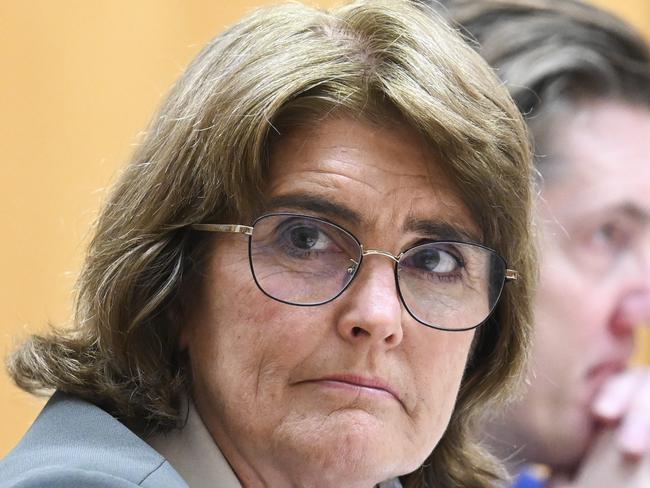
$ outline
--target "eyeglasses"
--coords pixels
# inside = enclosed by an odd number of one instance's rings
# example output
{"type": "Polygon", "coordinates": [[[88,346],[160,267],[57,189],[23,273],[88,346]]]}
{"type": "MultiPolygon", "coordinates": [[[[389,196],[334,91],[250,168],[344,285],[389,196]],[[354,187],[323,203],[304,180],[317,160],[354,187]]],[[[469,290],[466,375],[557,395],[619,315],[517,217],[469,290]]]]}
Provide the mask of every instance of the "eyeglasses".
{"type": "Polygon", "coordinates": [[[405,308],[415,320],[429,327],[451,331],[469,330],[482,324],[494,310],[506,281],[517,279],[517,272],[507,268],[504,260],[496,251],[478,244],[449,240],[428,242],[415,246],[396,255],[380,250],[365,250],[359,240],[344,228],[320,218],[290,213],[270,213],[257,218],[252,226],[217,224],[195,224],[191,226],[194,230],[245,234],[249,236],[249,260],[254,281],[262,292],[273,299],[290,305],[313,306],[325,304],[335,299],[349,287],[359,270],[364,258],[373,255],[384,256],[394,261],[394,273],[399,296],[405,308]]]}

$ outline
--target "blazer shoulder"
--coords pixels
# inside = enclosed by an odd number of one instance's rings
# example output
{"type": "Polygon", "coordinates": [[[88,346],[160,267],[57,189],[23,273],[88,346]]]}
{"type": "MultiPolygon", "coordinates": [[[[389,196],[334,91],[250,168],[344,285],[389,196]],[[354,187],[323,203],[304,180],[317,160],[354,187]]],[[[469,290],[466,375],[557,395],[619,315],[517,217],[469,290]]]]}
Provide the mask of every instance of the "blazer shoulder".
{"type": "Polygon", "coordinates": [[[151,473],[139,484],[107,473],[76,468],[52,467],[42,467],[30,470],[10,480],[0,481],[0,488],[40,488],[44,487],[61,488],[135,488],[139,487],[150,488],[165,486],[178,486],[169,484],[173,478],[170,474],[171,465],[165,460],[158,468],[151,473]]]}
{"type": "Polygon", "coordinates": [[[139,486],[148,487],[159,486],[187,488],[186,484],[165,458],[119,421],[99,407],[78,398],[57,392],[50,400],[20,443],[0,463],[0,488],[42,486],[91,486],[114,487],[139,486]],[[47,481],[43,480],[44,475],[48,477],[47,481]]]}

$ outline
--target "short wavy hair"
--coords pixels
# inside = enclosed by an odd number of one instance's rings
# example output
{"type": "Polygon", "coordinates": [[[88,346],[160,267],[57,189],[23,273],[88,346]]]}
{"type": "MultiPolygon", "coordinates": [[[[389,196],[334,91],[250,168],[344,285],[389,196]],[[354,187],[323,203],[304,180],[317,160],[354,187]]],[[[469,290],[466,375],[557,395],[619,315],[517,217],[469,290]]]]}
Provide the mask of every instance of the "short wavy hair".
{"type": "Polygon", "coordinates": [[[531,291],[537,273],[531,235],[531,165],[527,131],[518,110],[486,64],[433,12],[405,1],[362,1],[328,12],[294,4],[257,10],[209,43],[184,72],[159,110],[100,213],[78,283],[75,318],[71,328],[56,330],[46,336],[34,336],[10,358],[9,368],[18,386],[30,391],[57,388],[97,403],[136,431],[164,431],[180,424],[180,401],[192,380],[176,344],[181,323],[175,318],[181,303],[196,283],[195,277],[207,248],[205,238],[188,229],[194,223],[250,220],[262,211],[271,144],[298,119],[311,124],[335,114],[369,119],[378,124],[403,123],[417,131],[437,152],[451,181],[482,231],[485,244],[498,250],[520,274],[519,280],[506,286],[494,315],[478,330],[449,427],[423,467],[402,478],[406,487],[491,486],[504,472],[473,438],[473,423],[486,404],[505,400],[518,381],[528,350],[531,321],[531,291]]]}
{"type": "Polygon", "coordinates": [[[581,1],[570,0],[421,0],[433,7],[459,28],[503,80],[515,102],[527,121],[535,140],[536,165],[545,174],[555,160],[546,156],[552,151],[553,130],[559,125],[552,123],[559,117],[571,116],[581,106],[597,100],[611,100],[631,105],[640,105],[650,108],[650,49],[642,36],[629,25],[611,14],[581,1]]]}

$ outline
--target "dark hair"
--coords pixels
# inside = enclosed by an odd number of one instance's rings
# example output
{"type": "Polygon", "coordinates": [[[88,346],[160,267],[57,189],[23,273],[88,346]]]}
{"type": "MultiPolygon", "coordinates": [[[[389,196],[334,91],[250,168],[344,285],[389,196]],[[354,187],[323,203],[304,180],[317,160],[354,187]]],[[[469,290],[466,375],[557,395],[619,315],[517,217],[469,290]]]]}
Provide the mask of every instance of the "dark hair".
{"type": "MultiPolygon", "coordinates": [[[[607,12],[575,0],[442,0],[437,2],[428,1],[457,26],[505,83],[519,109],[525,117],[534,136],[537,154],[545,154],[550,151],[552,120],[555,115],[569,113],[579,106],[594,100],[610,99],[626,103],[650,106],[650,50],[640,35],[626,23],[607,12]]],[[[544,171],[548,158],[536,158],[540,170],[544,171]]]]}

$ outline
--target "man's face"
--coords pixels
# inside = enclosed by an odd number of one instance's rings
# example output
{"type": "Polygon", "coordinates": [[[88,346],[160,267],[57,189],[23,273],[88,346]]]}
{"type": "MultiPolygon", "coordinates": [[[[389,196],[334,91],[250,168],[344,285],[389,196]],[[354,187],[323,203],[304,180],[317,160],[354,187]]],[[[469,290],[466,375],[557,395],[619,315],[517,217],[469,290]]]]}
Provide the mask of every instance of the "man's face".
{"type": "MultiPolygon", "coordinates": [[[[393,261],[382,256],[368,256],[348,289],[334,301],[311,308],[284,304],[267,297],[256,286],[249,267],[246,236],[222,234],[216,238],[198,298],[184,326],[181,343],[189,353],[193,377],[193,397],[203,421],[245,485],[296,486],[368,486],[419,467],[439,440],[449,422],[474,332],[443,332],[418,324],[403,307],[397,294],[393,261]]],[[[268,190],[269,200],[283,202],[267,210],[301,213],[330,220],[352,231],[367,247],[395,253],[435,237],[424,230],[408,230],[413,222],[446,223],[471,234],[479,233],[471,217],[435,164],[436,157],[412,131],[400,127],[388,129],[346,119],[332,119],[308,129],[300,129],[280,140],[272,154],[268,190]]],[[[321,236],[310,256],[331,241],[328,236],[321,236]]]]}
{"type": "Polygon", "coordinates": [[[650,212],[650,110],[610,102],[600,102],[584,107],[568,120],[559,123],[549,156],[559,168],[547,181],[539,202],[537,217],[540,231],[541,280],[536,302],[536,337],[531,383],[524,400],[514,411],[514,441],[523,448],[523,458],[569,468],[577,463],[593,439],[595,425],[590,414],[590,405],[596,393],[606,380],[626,366],[633,348],[633,327],[650,320],[650,229],[648,223],[650,212]]]}

